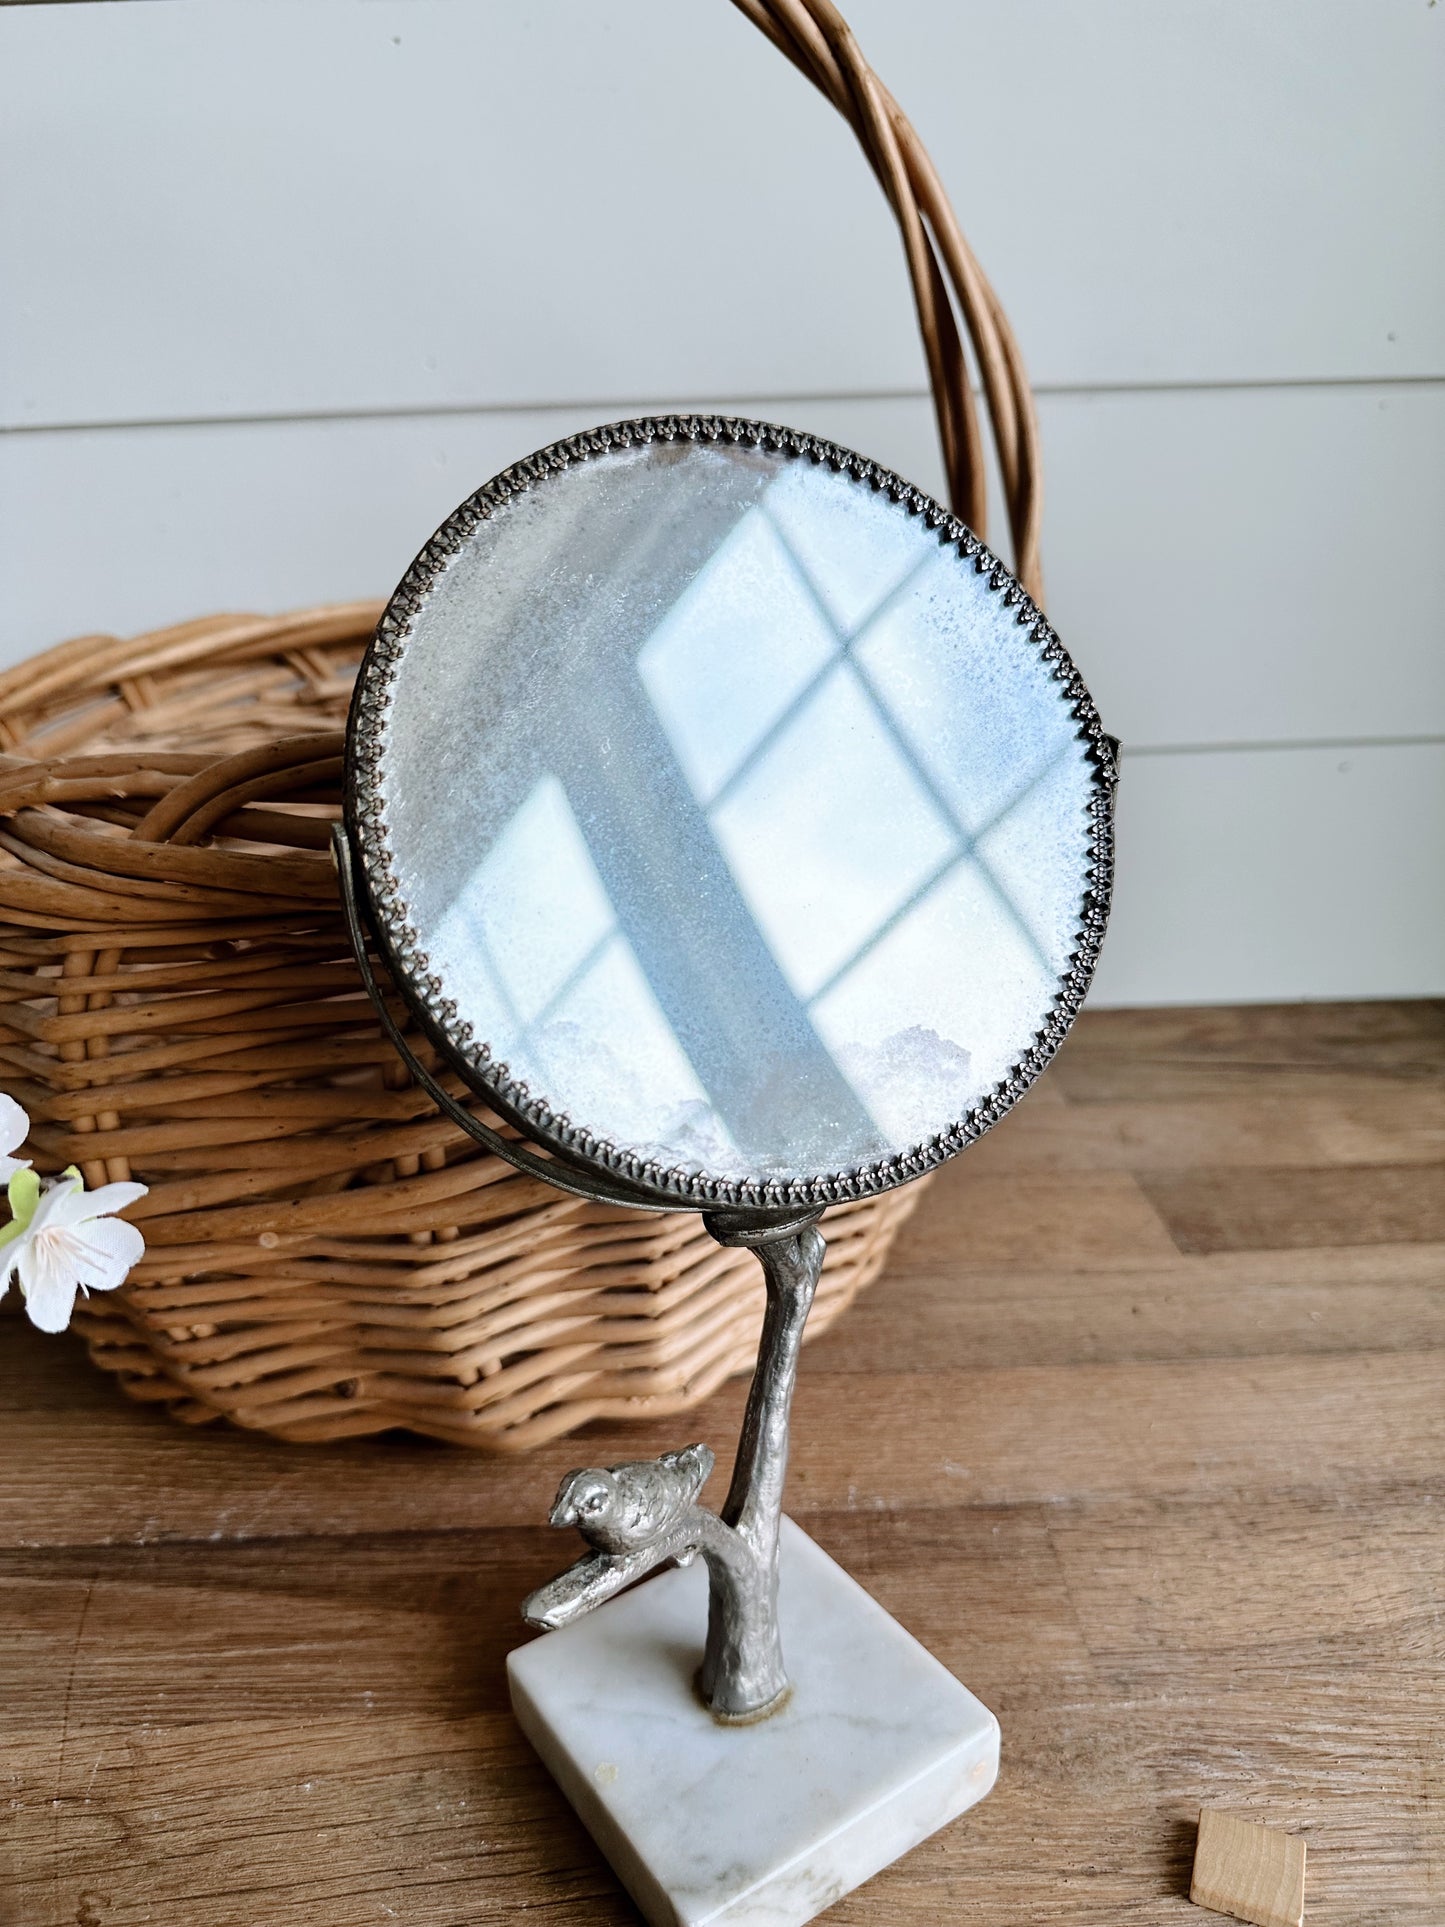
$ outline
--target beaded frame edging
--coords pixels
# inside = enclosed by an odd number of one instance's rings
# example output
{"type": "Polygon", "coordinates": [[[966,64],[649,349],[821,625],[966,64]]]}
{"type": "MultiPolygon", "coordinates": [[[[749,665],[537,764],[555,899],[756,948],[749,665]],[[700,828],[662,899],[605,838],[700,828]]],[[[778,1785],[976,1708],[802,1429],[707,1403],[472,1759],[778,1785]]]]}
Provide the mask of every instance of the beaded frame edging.
{"type": "Polygon", "coordinates": [[[559,441],[502,471],[456,508],[419,552],[387,605],[358,672],[347,729],[345,808],[376,935],[391,977],[419,1024],[475,1093],[548,1151],[641,1191],[637,1202],[705,1210],[720,1206],[764,1211],[820,1207],[879,1194],[930,1171],[974,1142],[1007,1113],[1057,1053],[1087,993],[1106,927],[1112,891],[1117,744],[1104,730],[1089,692],[1051,625],[1003,563],[949,510],[890,470],[837,444],[780,426],[730,417],[679,415],[622,421],[559,441]],[[401,897],[385,823],[380,773],[393,680],[413,624],[432,586],[474,530],[512,496],[572,464],[627,447],[656,442],[730,443],[810,459],[884,492],[937,531],[941,546],[953,545],[1001,597],[1064,689],[1093,770],[1086,889],[1071,960],[1034,1042],[984,1100],[946,1131],[874,1163],[804,1181],[726,1179],[648,1160],[581,1129],[516,1080],[446,998],[401,897]]]}

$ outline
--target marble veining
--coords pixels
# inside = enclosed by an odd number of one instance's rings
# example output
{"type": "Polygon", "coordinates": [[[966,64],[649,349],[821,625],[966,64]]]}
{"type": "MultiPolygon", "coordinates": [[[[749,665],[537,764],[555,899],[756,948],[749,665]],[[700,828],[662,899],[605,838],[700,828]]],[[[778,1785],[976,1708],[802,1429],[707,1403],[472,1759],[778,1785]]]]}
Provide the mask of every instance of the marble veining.
{"type": "Polygon", "coordinates": [[[704,1708],[693,1689],[706,1610],[706,1576],[700,1565],[669,1572],[514,1652],[508,1662],[513,1704],[520,1723],[653,1927],[798,1927],[982,1798],[996,1778],[1000,1737],[994,1716],[791,1521],[783,1520],[779,1611],[793,1692],[782,1710],[754,1726],[720,1725],[704,1708]]]}

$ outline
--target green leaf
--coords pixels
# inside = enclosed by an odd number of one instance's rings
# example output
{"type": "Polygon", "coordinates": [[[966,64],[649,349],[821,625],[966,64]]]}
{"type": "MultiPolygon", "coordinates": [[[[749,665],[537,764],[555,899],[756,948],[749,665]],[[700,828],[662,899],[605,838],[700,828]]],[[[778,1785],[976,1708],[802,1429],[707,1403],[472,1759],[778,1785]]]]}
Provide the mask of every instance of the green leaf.
{"type": "Polygon", "coordinates": [[[15,1222],[7,1228],[6,1237],[14,1236],[27,1227],[33,1217],[41,1195],[41,1181],[34,1169],[26,1167],[13,1174],[8,1184],[8,1202],[15,1222]]]}
{"type": "Polygon", "coordinates": [[[33,1169],[26,1167],[16,1172],[8,1182],[8,1199],[12,1215],[12,1222],[0,1230],[0,1249],[18,1238],[28,1227],[34,1215],[41,1193],[41,1181],[33,1169]]]}

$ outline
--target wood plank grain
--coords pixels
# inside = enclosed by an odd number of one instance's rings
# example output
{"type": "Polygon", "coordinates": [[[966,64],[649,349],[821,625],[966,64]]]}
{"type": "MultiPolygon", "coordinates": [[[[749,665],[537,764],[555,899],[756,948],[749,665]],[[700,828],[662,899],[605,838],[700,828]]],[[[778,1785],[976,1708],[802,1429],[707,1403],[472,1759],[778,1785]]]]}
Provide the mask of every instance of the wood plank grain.
{"type": "MultiPolygon", "coordinates": [[[[789,1504],[799,1518],[838,1507],[1037,1503],[1138,1491],[1161,1497],[1266,1490],[1284,1478],[1308,1491],[1340,1483],[1372,1490],[1426,1477],[1445,1452],[1444,1355],[1374,1352],[1345,1357],[1213,1360],[873,1375],[865,1401],[855,1374],[801,1373],[789,1504]]],[[[545,1447],[517,1464],[476,1464],[403,1443],[387,1454],[367,1445],[295,1449],[260,1440],[178,1434],[157,1416],[137,1431],[121,1411],[97,1414],[83,1453],[70,1414],[36,1411],[26,1425],[28,1461],[0,1463],[0,1544],[157,1543],[188,1538],[289,1539],[348,1532],[529,1524],[543,1514],[568,1468],[662,1451],[683,1435],[724,1440],[736,1434],[743,1394],[734,1386],[685,1420],[607,1429],[545,1447]]]]}
{"type": "Polygon", "coordinates": [[[1390,1351],[1445,1351],[1445,1247],[1397,1247],[1411,1262],[1393,1275],[1372,1248],[1356,1277],[1334,1277],[1313,1251],[1294,1255],[1296,1264],[1249,1268],[1251,1276],[1222,1275],[1204,1258],[1129,1274],[1122,1282],[1097,1271],[1067,1275],[994,1272],[969,1275],[966,1285],[945,1271],[916,1271],[887,1279],[812,1349],[804,1369],[810,1373],[994,1370],[1020,1367],[1390,1351]]]}
{"type": "Polygon", "coordinates": [[[1317,1170],[1255,1168],[1244,1172],[1204,1170],[1181,1174],[1150,1174],[1140,1179],[1141,1188],[1181,1251],[1203,1253],[1226,1250],[1435,1243],[1445,1241],[1445,1189],[1438,1164],[1317,1170]]]}
{"type": "Polygon", "coordinates": [[[1388,1000],[1203,1006],[1149,1009],[1093,1010],[1074,1032],[1050,1075],[1072,1102],[1087,1103],[1186,1101],[1228,1093],[1266,1102],[1385,1090],[1403,1096],[1416,1084],[1437,1086],[1445,1071],[1445,1000],[1388,1000]]]}
{"type": "MultiPolygon", "coordinates": [[[[1398,1852],[1423,1793],[1441,1678],[1398,1679],[1381,1634],[1415,1622],[1438,1595],[1439,1543],[1404,1500],[1378,1513],[1373,1531],[1382,1610],[1342,1627],[1340,1611],[1358,1597],[1362,1545],[1339,1546],[1338,1510],[1321,1506],[1305,1530],[1290,1529],[1291,1504],[1218,1512],[1178,1513],[1125,1504],[1107,1516],[1006,1511],[942,1522],[936,1514],[840,1515],[817,1522],[822,1541],[1001,1711],[1012,1744],[989,1835],[999,1854],[1016,1854],[1023,1897],[1039,1919],[1105,1921],[1110,1905],[1129,1910],[1129,1889],[1145,1869],[1167,1866],[1190,1789],[1308,1817],[1314,1836],[1349,1854],[1351,1871],[1390,1893],[1390,1852],[1398,1852]],[[1219,1626],[1263,1548],[1282,1547],[1265,1578],[1266,1608],[1229,1631],[1236,1659],[1313,1573],[1326,1581],[1289,1649],[1266,1651],[1252,1673],[1234,1674],[1219,1626]],[[1025,1839],[1037,1827],[1097,1864],[1082,1908],[1025,1839]],[[1232,1573],[1210,1616],[1208,1577],[1222,1553],[1232,1573]],[[1290,1730],[1281,1736],[1275,1682],[1289,1668],[1290,1730]],[[1312,1640],[1330,1657],[1311,1672],[1301,1664],[1312,1640]],[[1143,1584],[1153,1603],[1142,1619],[1128,1592],[1143,1584]],[[1101,1557],[1110,1581],[1088,1594],[1089,1573],[1101,1557]],[[1344,1673],[1356,1682],[1346,1710],[1337,1689],[1344,1673]],[[1375,1830],[1360,1829],[1356,1809],[1367,1800],[1375,1830]]],[[[463,1904],[479,1919],[505,1919],[511,1882],[536,1878],[527,1846],[571,1866],[587,1845],[510,1731],[492,1642],[475,1638],[522,1572],[462,1536],[350,1546],[345,1564],[321,1547],[277,1568],[273,1548],[228,1549],[208,1573],[205,1548],[156,1548],[114,1556],[184,1589],[163,1617],[183,1629],[174,1665],[162,1666],[164,1628],[144,1585],[132,1599],[133,1630],[153,1626],[150,1653],[119,1669],[111,1661],[121,1624],[96,1617],[99,1583],[123,1597],[131,1584],[120,1562],[98,1577],[72,1561],[66,1631],[82,1631],[69,1677],[66,1764],[53,1786],[43,1773],[43,1704],[15,1707],[20,1746],[7,1762],[22,1838],[48,1835],[58,1798],[92,1843],[86,1876],[101,1885],[118,1836],[130,1840],[134,1860],[109,1885],[117,1921],[144,1918],[140,1903],[169,1902],[199,1923],[236,1920],[235,1896],[310,1907],[327,1920],[363,1892],[347,1876],[372,1871],[398,1885],[415,1875],[432,1920],[463,1904]],[[485,1824],[512,1832],[500,1864],[480,1865],[470,1831],[485,1824]],[[403,1864],[379,1859],[359,1829],[387,1831],[403,1864]],[[435,1876],[441,1857],[455,1870],[459,1893],[435,1876]],[[293,1831],[306,1837],[305,1871],[296,1867],[293,1831]],[[292,1718],[298,1688],[307,1691],[305,1720],[292,1718]]],[[[855,1920],[923,1919],[926,1899],[904,1865],[891,1912],[885,1887],[855,1920]]],[[[980,1817],[949,1869],[949,1894],[987,1907],[987,1890],[970,1874],[980,1817]]]]}
{"type": "MultiPolygon", "coordinates": [[[[1292,1247],[1306,1187],[1439,1179],[1426,1160],[1444,1074],[1438,1007],[1102,1014],[1082,1023],[1031,1115],[944,1174],[901,1239],[889,1275],[803,1361],[790,1507],[829,1550],[1002,1717],[1004,1773],[984,1805],[829,1911],[840,1927],[978,1919],[997,1927],[1185,1927],[1197,1811],[1210,1804],[1308,1838],[1313,1927],[1438,1927],[1445,1914],[1445,1534],[1445,1242],[1399,1241],[1380,1217],[1346,1221],[1335,1244],[1292,1247]],[[1214,1187],[1255,1200],[1210,1253],[1181,1252],[1168,1226],[1214,1187]],[[1235,1127],[1262,1153],[1250,1092],[1290,1153],[1265,1169],[1216,1155],[1235,1127]]],[[[0,1346],[0,1552],[0,1920],[35,1927],[340,1927],[402,1919],[415,1927],[620,1927],[636,1918],[600,1856],[509,1720],[501,1661],[520,1637],[517,1600],[560,1562],[564,1542],[538,1521],[567,1466],[734,1433],[743,1390],[733,1385],[684,1422],[597,1430],[515,1463],[399,1440],[300,1450],[221,1430],[190,1432],[124,1402],[73,1346],[6,1319],[0,1346]]],[[[1427,1210],[1398,1225],[1428,1233],[1427,1210]]]]}
{"type": "Polygon", "coordinates": [[[898,1262],[914,1268],[943,1267],[958,1275],[1023,1263],[1036,1267],[1117,1271],[1138,1269],[1175,1255],[1177,1247],[1137,1178],[1126,1170],[1037,1172],[989,1171],[973,1165],[968,1151],[939,1178],[945,1201],[939,1208],[918,1211],[901,1234],[898,1262]]]}
{"type": "Polygon", "coordinates": [[[1079,1104],[1031,1102],[1021,1105],[967,1153],[972,1173],[1124,1169],[1143,1174],[1193,1168],[1230,1169],[1438,1164],[1445,1159],[1445,1092],[1434,1082],[1411,1081],[1402,1088],[1356,1078],[1354,1086],[1318,1095],[1272,1098],[1224,1093],[1191,1101],[1102,1101],[1079,1104]]]}

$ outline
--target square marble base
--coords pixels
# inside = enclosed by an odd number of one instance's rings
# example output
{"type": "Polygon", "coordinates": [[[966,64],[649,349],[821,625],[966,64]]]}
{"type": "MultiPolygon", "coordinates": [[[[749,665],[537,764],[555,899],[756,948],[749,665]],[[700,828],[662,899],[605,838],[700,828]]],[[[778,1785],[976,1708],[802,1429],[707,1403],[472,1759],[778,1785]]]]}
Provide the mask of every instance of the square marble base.
{"type": "Polygon", "coordinates": [[[708,1609],[704,1561],[661,1574],[574,1623],[514,1651],[507,1662],[513,1708],[522,1727],[652,1927],[799,1927],[989,1793],[999,1769],[999,1728],[994,1716],[794,1524],[783,1521],[779,1613],[793,1696],[780,1712],[753,1726],[716,1723],[693,1692],[708,1609]]]}

